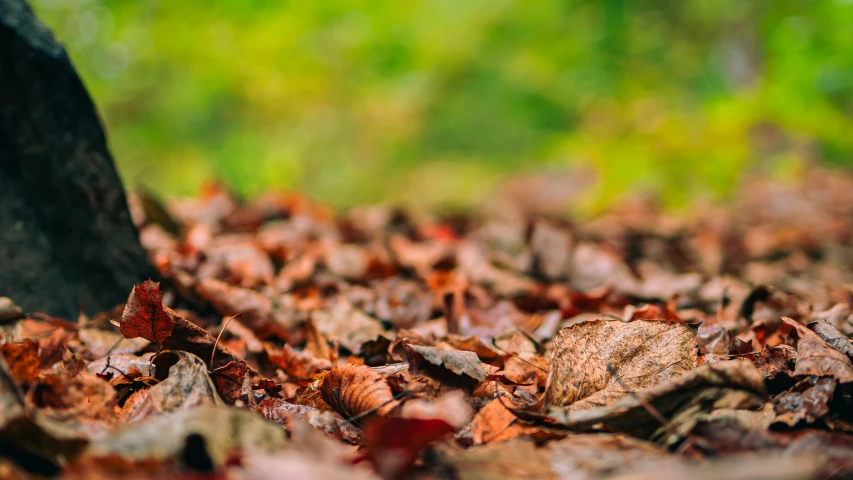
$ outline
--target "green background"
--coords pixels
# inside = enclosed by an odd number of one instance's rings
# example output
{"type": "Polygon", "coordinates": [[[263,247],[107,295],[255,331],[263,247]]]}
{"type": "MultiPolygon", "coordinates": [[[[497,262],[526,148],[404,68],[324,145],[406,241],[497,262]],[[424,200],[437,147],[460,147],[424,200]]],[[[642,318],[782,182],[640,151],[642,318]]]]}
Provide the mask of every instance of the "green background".
{"type": "Polygon", "coordinates": [[[853,142],[853,1],[703,1],[411,0],[36,0],[33,7],[69,50],[104,117],[115,156],[127,184],[141,183],[162,194],[194,194],[205,179],[220,178],[245,195],[283,186],[339,206],[378,201],[462,205],[483,200],[499,180],[526,172],[590,169],[597,173],[598,183],[577,202],[584,209],[598,209],[635,190],[654,192],[672,207],[725,196],[745,174],[767,174],[793,178],[810,162],[850,164],[853,142]]]}

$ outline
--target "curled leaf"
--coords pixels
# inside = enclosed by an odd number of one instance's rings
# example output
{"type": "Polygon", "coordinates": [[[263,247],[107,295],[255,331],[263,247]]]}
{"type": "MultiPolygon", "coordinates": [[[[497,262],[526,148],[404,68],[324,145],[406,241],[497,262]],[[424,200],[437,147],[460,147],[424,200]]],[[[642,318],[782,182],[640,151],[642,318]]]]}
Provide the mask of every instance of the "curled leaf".
{"type": "Polygon", "coordinates": [[[487,374],[480,361],[478,356],[474,352],[455,350],[448,350],[425,346],[413,345],[408,346],[415,352],[424,358],[430,364],[446,368],[457,375],[465,375],[481,383],[486,380],[487,374]]]}
{"type": "Polygon", "coordinates": [[[782,321],[796,332],[797,340],[796,346],[797,350],[797,359],[794,374],[798,376],[810,375],[825,376],[833,376],[842,383],[853,382],[853,365],[847,356],[829,345],[817,334],[788,317],[783,317],[782,321]]]}
{"type": "Polygon", "coordinates": [[[374,412],[381,416],[386,414],[397,405],[390,388],[382,376],[366,366],[349,364],[342,367],[335,367],[330,370],[321,387],[321,394],[324,401],[345,418],[349,419],[356,416],[367,415],[374,412]]]}

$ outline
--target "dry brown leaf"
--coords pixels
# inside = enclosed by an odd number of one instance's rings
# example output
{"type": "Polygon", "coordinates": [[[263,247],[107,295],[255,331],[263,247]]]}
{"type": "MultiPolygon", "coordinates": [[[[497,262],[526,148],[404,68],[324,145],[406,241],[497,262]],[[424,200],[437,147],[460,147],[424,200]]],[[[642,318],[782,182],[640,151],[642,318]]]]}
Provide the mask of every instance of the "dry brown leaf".
{"type": "MultiPolygon", "coordinates": [[[[757,407],[764,402],[766,391],[761,373],[747,360],[735,360],[700,366],[678,377],[636,394],[625,396],[609,405],[581,410],[563,407],[548,407],[546,416],[551,422],[576,430],[587,430],[595,428],[604,428],[610,431],[627,432],[642,438],[647,438],[656,432],[665,437],[668,444],[675,442],[699,420],[699,414],[721,408],[734,409],[748,409],[757,407]]],[[[523,411],[516,411],[520,416],[527,417],[523,411]]],[[[531,418],[542,418],[538,414],[531,418]]]]}
{"type": "Polygon", "coordinates": [[[317,358],[309,352],[293,350],[290,346],[286,344],[280,348],[276,348],[270,344],[266,344],[265,347],[269,359],[276,367],[280,368],[290,377],[294,379],[308,380],[321,371],[331,369],[332,363],[327,359],[317,358]]]}
{"type": "Polygon", "coordinates": [[[487,445],[466,450],[456,450],[447,455],[445,459],[452,468],[456,478],[460,480],[494,480],[511,478],[521,480],[557,480],[561,478],[552,468],[552,454],[548,449],[538,448],[531,442],[519,439],[514,439],[507,442],[487,445]]]}
{"type": "Polygon", "coordinates": [[[139,337],[131,339],[125,338],[119,333],[113,331],[94,328],[80,328],[77,333],[80,340],[89,348],[92,358],[97,359],[103,357],[108,354],[129,354],[134,353],[142,349],[150,342],[143,338],[139,337]]]}
{"type": "Polygon", "coordinates": [[[774,398],[773,403],[777,415],[775,422],[785,424],[790,427],[794,427],[801,422],[810,424],[823,417],[829,413],[829,402],[831,401],[836,388],[836,380],[829,377],[822,377],[808,376],[792,388],[774,398]]]}
{"type": "Polygon", "coordinates": [[[425,346],[413,345],[408,346],[427,362],[433,365],[442,367],[452,372],[457,375],[465,375],[478,382],[482,382],[486,380],[487,372],[483,367],[478,357],[474,352],[455,350],[448,350],[425,346]]]}
{"type": "Polygon", "coordinates": [[[798,376],[807,375],[832,376],[842,383],[853,382],[853,365],[847,356],[829,345],[817,334],[788,317],[783,317],[782,321],[796,332],[797,338],[797,359],[794,374],[798,376]]]}
{"type": "Polygon", "coordinates": [[[397,404],[389,387],[383,377],[368,367],[361,365],[348,364],[344,366],[332,368],[322,384],[321,391],[323,400],[346,419],[361,415],[367,415],[374,413],[380,416],[385,415],[394,408],[397,404]]]}
{"type": "Polygon", "coordinates": [[[91,440],[105,436],[112,428],[116,420],[115,407],[115,392],[109,384],[94,375],[83,373],[73,377],[54,375],[47,375],[40,378],[27,395],[27,405],[36,411],[35,421],[43,430],[55,438],[91,440]]]}
{"type": "Polygon", "coordinates": [[[26,339],[21,343],[7,343],[0,346],[0,352],[5,359],[12,376],[19,385],[31,385],[38,377],[40,369],[40,362],[38,354],[38,342],[30,339],[26,339]]]}
{"type": "Polygon", "coordinates": [[[829,345],[850,358],[853,358],[853,343],[831,324],[825,321],[810,322],[807,326],[829,345]]]}
{"type": "Polygon", "coordinates": [[[678,377],[697,366],[697,350],[696,329],[686,325],[661,321],[636,320],[628,323],[615,320],[599,320],[579,324],[560,330],[553,340],[554,348],[545,399],[546,405],[569,406],[572,411],[611,404],[626,394],[641,391],[678,377]]]}
{"type": "Polygon", "coordinates": [[[338,343],[354,353],[358,353],[364,343],[373,340],[378,336],[383,334],[384,330],[380,322],[370,317],[347,301],[340,298],[329,309],[315,310],[311,316],[312,324],[329,340],[338,343]]]}
{"type": "Polygon", "coordinates": [[[199,280],[196,289],[199,295],[213,305],[221,315],[226,316],[241,315],[240,320],[261,339],[276,336],[282,339],[287,339],[290,331],[290,325],[285,321],[274,314],[273,302],[266,296],[256,291],[231,285],[216,279],[209,278],[199,280]]]}
{"type": "Polygon", "coordinates": [[[471,434],[474,444],[483,444],[492,442],[503,441],[519,436],[524,432],[517,428],[512,428],[518,419],[515,414],[511,411],[502,403],[501,398],[496,398],[489,401],[475,416],[470,427],[471,434]]]}
{"type": "Polygon", "coordinates": [[[536,268],[547,280],[554,281],[564,279],[568,276],[571,266],[571,250],[573,239],[570,232],[544,220],[538,220],[534,225],[530,240],[530,247],[533,253],[536,268]]]}
{"type": "Polygon", "coordinates": [[[443,420],[455,428],[460,428],[470,421],[473,414],[473,411],[464,394],[459,391],[453,391],[440,396],[434,400],[430,400],[421,398],[410,399],[404,403],[400,412],[400,416],[404,418],[437,419],[443,420]]]}
{"type": "Polygon", "coordinates": [[[120,456],[130,461],[159,460],[176,460],[184,448],[187,437],[192,434],[200,436],[203,441],[206,451],[215,466],[221,466],[230,458],[245,453],[276,453],[289,445],[284,429],[262,418],[254,413],[229,407],[215,406],[200,406],[195,408],[176,411],[157,416],[136,424],[120,426],[104,437],[95,441],[84,451],[82,460],[95,462],[114,456],[120,456]]]}
{"type": "Polygon", "coordinates": [[[201,359],[187,352],[171,351],[158,355],[156,359],[158,377],[162,378],[161,372],[168,372],[168,377],[149,389],[138,391],[127,400],[121,414],[122,421],[126,423],[136,422],[157,415],[207,405],[219,405],[223,403],[216,391],[215,387],[209,376],[207,367],[201,359]]]}

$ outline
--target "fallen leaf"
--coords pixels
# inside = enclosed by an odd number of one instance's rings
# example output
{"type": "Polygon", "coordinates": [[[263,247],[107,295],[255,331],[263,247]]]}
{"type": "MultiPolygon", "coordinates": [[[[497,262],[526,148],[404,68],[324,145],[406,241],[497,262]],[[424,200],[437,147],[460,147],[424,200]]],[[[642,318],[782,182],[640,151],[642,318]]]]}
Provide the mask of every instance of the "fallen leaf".
{"type": "Polygon", "coordinates": [[[168,351],[160,354],[153,360],[157,366],[157,376],[163,380],[153,387],[137,392],[130,397],[125,404],[121,414],[122,422],[133,423],[150,417],[206,405],[219,405],[223,403],[216,391],[215,387],[209,376],[207,367],[201,359],[187,352],[168,351]]]}
{"type": "Polygon", "coordinates": [[[687,325],[662,321],[637,320],[630,322],[598,320],[579,324],[560,330],[553,340],[554,347],[545,399],[546,405],[567,406],[573,411],[610,404],[629,393],[639,392],[680,376],[697,366],[697,350],[696,329],[687,325]]]}
{"type": "Polygon", "coordinates": [[[825,321],[810,322],[807,327],[813,331],[830,346],[842,353],[848,356],[848,358],[853,358],[853,343],[832,325],[825,321]]]}
{"type": "Polygon", "coordinates": [[[808,376],[792,388],[784,392],[775,398],[773,402],[777,415],[775,422],[785,424],[790,427],[797,426],[800,422],[811,424],[829,413],[829,403],[832,399],[836,388],[836,382],[833,378],[808,376]]]}
{"type": "Polygon", "coordinates": [[[14,301],[7,297],[0,297],[0,324],[7,324],[24,317],[26,315],[21,308],[13,302],[14,301]]]}
{"type": "Polygon", "coordinates": [[[464,375],[478,382],[486,381],[487,373],[481,364],[479,358],[474,352],[455,350],[446,350],[433,347],[414,345],[409,345],[409,347],[427,362],[433,365],[445,368],[457,375],[464,375]]]}
{"type": "Polygon", "coordinates": [[[269,359],[276,367],[280,368],[290,377],[294,379],[304,380],[308,380],[321,371],[330,369],[332,365],[328,359],[317,358],[309,352],[293,350],[290,346],[286,344],[280,348],[276,348],[268,344],[264,346],[269,359]]]}
{"type": "Polygon", "coordinates": [[[502,402],[500,398],[496,398],[489,401],[484,407],[479,410],[474,418],[470,427],[472,438],[475,445],[507,440],[518,436],[524,432],[510,428],[518,419],[514,413],[507,408],[502,402]]]}
{"type": "Polygon", "coordinates": [[[151,342],[161,343],[171,334],[175,324],[174,313],[164,307],[161,300],[162,296],[159,283],[148,280],[140,284],[135,285],[129,296],[121,319],[120,326],[121,333],[127,338],[141,337],[151,342]]]}
{"type": "Polygon", "coordinates": [[[787,317],[783,317],[782,321],[787,325],[792,328],[796,335],[797,360],[793,375],[802,376],[808,375],[827,376],[833,376],[842,383],[853,382],[853,365],[847,356],[829,345],[819,336],[814,332],[787,317]]]}
{"type": "MultiPolygon", "coordinates": [[[[762,404],[767,395],[760,372],[747,360],[735,360],[700,366],[686,373],[638,393],[625,396],[610,405],[579,410],[563,407],[548,407],[544,416],[554,423],[570,429],[583,431],[601,427],[610,431],[630,433],[641,438],[650,438],[657,430],[660,435],[674,436],[665,443],[677,441],[691,427],[690,423],[698,420],[697,414],[721,408],[738,409],[754,408],[762,404]],[[672,425],[660,424],[662,420],[675,424],[679,414],[683,417],[680,421],[686,421],[677,431],[669,430],[672,425]]],[[[542,418],[541,415],[527,416],[523,410],[516,410],[516,414],[529,418],[542,418]]]]}
{"type": "Polygon", "coordinates": [[[374,413],[379,416],[385,415],[397,405],[392,392],[382,376],[365,366],[348,364],[344,366],[332,368],[322,384],[321,391],[323,400],[346,419],[374,413]]]}
{"type": "Polygon", "coordinates": [[[460,428],[471,420],[473,413],[472,409],[464,394],[459,391],[453,391],[440,396],[433,400],[418,398],[408,400],[403,405],[399,415],[404,418],[435,419],[439,419],[443,420],[455,428],[460,428]]]}
{"type": "MultiPolygon", "coordinates": [[[[456,450],[444,456],[445,461],[449,464],[453,471],[454,477],[460,480],[495,480],[509,478],[523,480],[557,480],[561,478],[556,471],[551,468],[553,457],[550,450],[543,448],[537,448],[532,442],[519,439],[514,439],[507,442],[487,445],[466,450],[456,450]]],[[[574,477],[567,476],[562,478],[570,479],[574,477]]]]}
{"type": "Polygon", "coordinates": [[[40,369],[40,362],[38,354],[38,342],[26,338],[22,343],[7,343],[0,346],[0,352],[5,359],[12,376],[18,384],[27,386],[33,383],[38,377],[40,369]]]}
{"type": "Polygon", "coordinates": [[[244,381],[249,373],[249,369],[248,364],[244,361],[232,361],[227,364],[217,368],[210,373],[210,377],[219,396],[228,403],[234,404],[241,398],[244,381]]]}
{"type": "Polygon", "coordinates": [[[130,461],[161,460],[177,460],[185,446],[186,439],[192,434],[202,438],[207,454],[215,467],[220,467],[230,458],[243,453],[276,453],[289,446],[289,442],[283,429],[251,412],[223,406],[201,406],[194,408],[175,411],[150,418],[138,423],[118,427],[106,436],[93,442],[83,453],[81,461],[97,462],[104,458],[119,456],[130,461]]]}
{"type": "Polygon", "coordinates": [[[440,419],[386,418],[377,418],[368,423],[365,428],[364,441],[367,452],[366,455],[382,478],[388,479],[397,478],[405,470],[413,464],[422,450],[431,443],[455,431],[455,427],[440,419]]]}
{"type": "Polygon", "coordinates": [[[384,329],[380,323],[354,307],[349,301],[340,300],[331,305],[328,309],[316,310],[311,314],[311,321],[317,329],[329,340],[337,343],[354,353],[359,353],[362,344],[372,340],[384,333],[384,329]]]}

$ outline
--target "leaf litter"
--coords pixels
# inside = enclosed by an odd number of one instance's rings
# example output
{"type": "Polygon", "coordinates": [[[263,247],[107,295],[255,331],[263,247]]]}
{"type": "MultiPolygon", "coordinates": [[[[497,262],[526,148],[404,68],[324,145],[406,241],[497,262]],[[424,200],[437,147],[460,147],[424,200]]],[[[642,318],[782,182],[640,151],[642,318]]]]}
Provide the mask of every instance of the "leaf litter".
{"type": "Polygon", "coordinates": [[[793,187],[754,178],[728,207],[700,208],[680,217],[665,215],[650,200],[626,201],[590,220],[571,222],[560,212],[501,202],[466,215],[414,214],[384,207],[357,208],[338,215],[295,194],[273,193],[245,202],[218,184],[207,188],[199,198],[161,202],[147,194],[129,196],[142,239],[160,273],[159,281],[141,279],[122,307],[90,318],[60,319],[19,309],[11,298],[0,297],[0,471],[18,478],[154,478],[416,478],[420,479],[557,478],[848,478],[853,475],[853,256],[849,233],[853,228],[853,178],[813,168],[793,187]]]}

